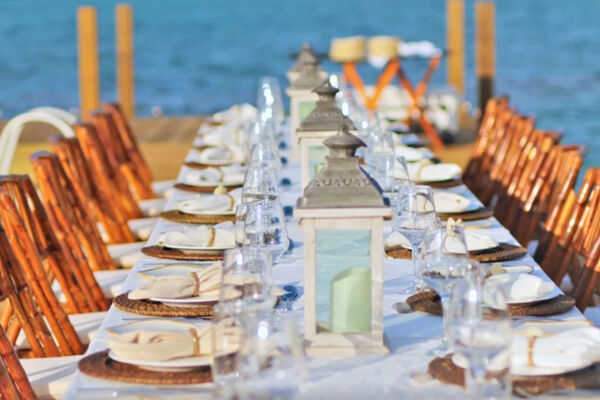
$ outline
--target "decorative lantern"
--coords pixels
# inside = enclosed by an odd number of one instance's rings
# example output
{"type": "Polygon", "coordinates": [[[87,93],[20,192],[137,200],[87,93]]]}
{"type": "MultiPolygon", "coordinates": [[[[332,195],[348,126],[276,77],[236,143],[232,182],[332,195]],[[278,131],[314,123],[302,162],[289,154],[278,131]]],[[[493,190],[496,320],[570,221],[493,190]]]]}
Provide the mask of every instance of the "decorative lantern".
{"type": "MultiPolygon", "coordinates": [[[[297,79],[292,82],[291,86],[287,88],[286,92],[290,98],[290,131],[295,132],[299,125],[301,120],[308,116],[315,106],[319,96],[313,91],[325,81],[321,78],[317,64],[303,64],[300,69],[300,73],[297,79]]],[[[295,140],[292,153],[297,157],[299,152],[297,143],[295,140]]]]}
{"type": "Polygon", "coordinates": [[[296,132],[296,136],[300,147],[301,156],[302,178],[302,187],[305,188],[310,181],[324,165],[325,158],[328,152],[323,143],[326,138],[335,135],[340,125],[345,126],[352,133],[357,134],[354,126],[351,120],[344,115],[339,108],[335,99],[338,89],[332,86],[329,81],[325,81],[321,86],[314,90],[318,97],[317,104],[307,117],[302,120],[296,132]]]}
{"type": "Polygon", "coordinates": [[[350,133],[346,125],[341,125],[339,132],[324,141],[330,152],[326,165],[304,190],[304,195],[298,200],[294,215],[299,217],[304,234],[305,262],[304,268],[305,324],[306,353],[315,355],[384,354],[388,352],[384,339],[382,310],[383,284],[383,218],[391,215],[391,210],[378,185],[359,165],[359,160],[354,154],[357,148],[365,146],[363,141],[350,133]]]}
{"type": "Polygon", "coordinates": [[[314,54],[312,49],[309,43],[305,42],[302,46],[295,63],[292,68],[292,69],[287,72],[287,76],[290,83],[292,83],[299,77],[302,66],[306,64],[313,64],[317,66],[319,71],[319,75],[323,80],[328,78],[328,73],[321,68],[319,62],[317,58],[314,54]]]}

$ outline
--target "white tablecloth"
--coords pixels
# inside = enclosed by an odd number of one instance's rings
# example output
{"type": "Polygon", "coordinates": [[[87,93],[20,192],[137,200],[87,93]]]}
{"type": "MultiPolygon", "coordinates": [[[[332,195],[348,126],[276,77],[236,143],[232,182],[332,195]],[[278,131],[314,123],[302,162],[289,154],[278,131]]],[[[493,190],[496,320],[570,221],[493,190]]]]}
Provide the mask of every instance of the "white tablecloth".
{"type": "MultiPolygon", "coordinates": [[[[300,389],[298,399],[364,399],[387,398],[402,399],[413,398],[426,399],[459,398],[466,396],[461,388],[433,381],[423,384],[414,383],[410,375],[415,372],[425,372],[430,358],[425,353],[439,344],[442,332],[441,318],[418,312],[399,315],[392,306],[406,297],[397,293],[410,284],[412,279],[412,263],[407,260],[385,259],[384,310],[384,328],[389,344],[391,354],[386,356],[369,356],[338,358],[314,358],[308,360],[309,376],[306,383],[300,389]]],[[[175,390],[146,385],[135,385],[96,379],[77,371],[66,398],[74,399],[108,398],[115,393],[126,398],[147,398],[153,395],[159,398],[210,398],[210,386],[188,386],[175,390]]],[[[276,283],[280,285],[291,284],[303,285],[303,236],[295,218],[288,221],[289,236],[296,244],[291,254],[285,256],[273,270],[276,283]]],[[[86,354],[103,350],[107,347],[105,329],[125,322],[148,317],[123,312],[112,306],[86,354]]],[[[292,190],[282,192],[282,204],[293,206],[300,194],[300,169],[298,163],[291,163],[283,172],[283,176],[293,180],[292,190]]],[[[123,289],[128,291],[137,285],[139,279],[136,272],[165,261],[143,255],[128,276],[123,289]]],[[[497,222],[491,227],[477,231],[489,235],[498,241],[516,242],[509,232],[497,222]]],[[[149,244],[155,244],[159,233],[177,224],[160,219],[149,240],[149,244]]],[[[176,191],[165,208],[172,209],[173,203],[194,195],[188,192],[176,191]]],[[[582,315],[576,308],[560,316],[553,316],[554,319],[583,319],[582,315]]],[[[548,279],[533,260],[527,256],[512,263],[535,265],[537,275],[548,279]]],[[[295,303],[294,312],[301,326],[303,321],[303,298],[295,303]]],[[[453,190],[471,195],[466,186],[453,190]]],[[[391,230],[390,223],[386,223],[386,230],[391,230]]]]}

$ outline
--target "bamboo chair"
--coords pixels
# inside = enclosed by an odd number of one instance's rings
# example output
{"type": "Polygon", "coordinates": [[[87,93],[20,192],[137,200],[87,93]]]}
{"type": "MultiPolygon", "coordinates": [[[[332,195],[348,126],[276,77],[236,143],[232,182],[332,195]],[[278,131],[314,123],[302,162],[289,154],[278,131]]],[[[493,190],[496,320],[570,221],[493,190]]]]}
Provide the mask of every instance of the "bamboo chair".
{"type": "Polygon", "coordinates": [[[154,179],[151,170],[142,153],[136,138],[127,120],[127,118],[119,104],[115,103],[103,103],[101,106],[104,112],[105,112],[112,116],[114,122],[118,133],[126,150],[136,169],[146,185],[151,188],[152,183],[154,179]]]}
{"type": "MultiPolygon", "coordinates": [[[[64,173],[70,182],[72,188],[76,193],[79,199],[86,207],[91,218],[103,228],[109,243],[124,243],[133,242],[137,239],[127,224],[128,219],[121,209],[114,206],[117,201],[106,191],[100,189],[99,185],[94,184],[95,178],[91,168],[84,156],[77,138],[66,138],[57,135],[50,138],[54,151],[57,155],[64,173]]],[[[110,182],[106,183],[110,188],[110,182]]]]}
{"type": "Polygon", "coordinates": [[[130,151],[123,140],[123,135],[120,134],[112,114],[104,112],[96,112],[92,114],[91,121],[96,128],[100,139],[106,150],[109,162],[114,170],[119,170],[123,174],[138,200],[142,200],[156,198],[150,182],[145,179],[147,174],[145,168],[139,169],[140,160],[136,152],[130,151]]]}
{"type": "MultiPolygon", "coordinates": [[[[5,399],[36,400],[37,397],[32,387],[13,347],[11,343],[8,339],[4,330],[0,326],[0,398],[5,399]]],[[[8,294],[3,293],[3,297],[8,294]]]]}
{"type": "Polygon", "coordinates": [[[582,267],[580,267],[575,279],[573,281],[573,289],[571,295],[576,301],[577,308],[583,313],[588,306],[596,306],[593,303],[593,296],[594,292],[598,287],[600,283],[600,239],[597,239],[595,243],[591,247],[589,255],[584,259],[582,267]]]}
{"type": "Polygon", "coordinates": [[[577,261],[575,255],[579,254],[583,257],[589,257],[592,252],[594,244],[600,234],[598,225],[600,224],[600,168],[589,168],[585,175],[583,183],[577,195],[570,194],[565,203],[565,211],[559,215],[553,235],[546,245],[536,253],[535,258],[541,260],[540,265],[555,283],[560,284],[568,271],[573,261],[577,261]],[[568,217],[566,211],[570,211],[568,217]]]}
{"type": "Polygon", "coordinates": [[[142,218],[143,214],[137,202],[130,191],[127,181],[119,169],[114,169],[109,161],[109,152],[105,150],[104,145],[95,127],[89,124],[76,124],[73,127],[85,158],[87,161],[94,179],[92,180],[97,184],[98,189],[102,191],[113,210],[121,209],[127,219],[142,218]]]}
{"type": "Polygon", "coordinates": [[[28,233],[26,224],[20,216],[14,201],[6,190],[0,188],[0,219],[2,226],[0,230],[0,266],[1,280],[7,287],[9,300],[12,311],[8,318],[2,318],[2,327],[6,330],[8,338],[12,343],[16,342],[20,330],[23,330],[34,356],[39,357],[66,356],[84,353],[84,348],[64,309],[60,305],[52,290],[42,259],[28,233]]]}
{"type": "Polygon", "coordinates": [[[82,248],[82,252],[77,251],[77,256],[85,257],[84,266],[87,261],[93,270],[113,270],[117,268],[101,238],[99,231],[89,215],[88,211],[73,184],[64,171],[57,155],[46,151],[42,151],[33,154],[30,158],[39,187],[44,205],[53,218],[50,219],[57,236],[69,239],[70,245],[82,248]]]}
{"type": "MultiPolygon", "coordinates": [[[[83,257],[77,242],[70,236],[54,230],[52,226],[59,226],[69,223],[57,220],[56,214],[46,212],[29,177],[22,175],[0,176],[0,186],[12,199],[16,205],[15,211],[25,227],[25,232],[35,247],[43,266],[43,273],[47,274],[50,282],[57,280],[65,294],[66,302],[66,307],[70,313],[84,313],[103,310],[107,309],[107,305],[88,265],[83,257]]],[[[11,217],[13,209],[3,208],[0,212],[5,218],[11,217]]],[[[19,236],[14,235],[14,241],[19,236]]],[[[16,245],[11,239],[11,245],[16,245]]]]}

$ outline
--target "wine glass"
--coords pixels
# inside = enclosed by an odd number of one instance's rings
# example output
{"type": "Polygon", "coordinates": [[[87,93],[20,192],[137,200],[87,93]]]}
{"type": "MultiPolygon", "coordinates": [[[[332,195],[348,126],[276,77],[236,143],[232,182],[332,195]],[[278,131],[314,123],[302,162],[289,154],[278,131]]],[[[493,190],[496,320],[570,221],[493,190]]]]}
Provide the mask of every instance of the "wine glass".
{"type": "Polygon", "coordinates": [[[455,284],[453,288],[448,313],[449,320],[447,329],[449,340],[453,349],[462,359],[466,366],[465,381],[467,390],[473,399],[506,399],[510,397],[511,391],[511,384],[509,375],[511,323],[506,302],[501,286],[491,281],[482,282],[481,278],[477,276],[472,276],[455,284]]]}
{"type": "Polygon", "coordinates": [[[252,146],[248,163],[249,166],[257,166],[266,165],[271,167],[276,171],[281,171],[281,160],[273,140],[265,137],[258,141],[252,146]]]}
{"type": "Polygon", "coordinates": [[[412,261],[414,276],[413,282],[409,288],[400,292],[404,294],[411,294],[417,291],[419,282],[418,275],[418,268],[416,254],[427,228],[434,227],[439,223],[435,211],[431,187],[420,185],[405,184],[398,187],[398,196],[393,218],[394,230],[398,232],[408,239],[411,245],[412,261]]]}
{"type": "MultiPolygon", "coordinates": [[[[469,264],[469,258],[463,227],[459,225],[448,224],[443,228],[439,228],[424,238],[423,263],[420,267],[421,278],[440,296],[443,309],[444,327],[448,322],[447,318],[451,292],[453,285],[464,277],[469,264]]],[[[445,354],[448,349],[448,339],[445,330],[440,345],[428,354],[432,355],[445,354]]]]}
{"type": "Polygon", "coordinates": [[[271,310],[275,303],[274,287],[272,275],[272,263],[270,253],[255,248],[243,247],[239,247],[232,249],[226,250],[224,256],[219,297],[219,303],[224,311],[234,316],[238,316],[243,313],[247,313],[271,310]]]}
{"type": "Polygon", "coordinates": [[[237,355],[243,344],[244,332],[240,322],[231,316],[222,305],[218,304],[213,306],[213,314],[211,322],[211,340],[212,348],[210,354],[210,362],[212,379],[215,384],[215,393],[217,398],[228,399],[232,399],[237,396],[236,389],[236,383],[240,376],[239,358],[237,355]]]}
{"type": "Polygon", "coordinates": [[[240,377],[238,388],[241,399],[283,399],[293,398],[301,382],[305,379],[306,369],[300,335],[295,320],[288,316],[284,316],[280,321],[276,323],[266,315],[258,316],[246,315],[242,317],[245,335],[245,340],[239,355],[240,377]]]}
{"type": "Polygon", "coordinates": [[[243,203],[261,199],[279,199],[280,193],[275,170],[270,166],[265,164],[250,166],[247,170],[243,185],[241,199],[243,203]]]}
{"type": "Polygon", "coordinates": [[[288,250],[290,242],[287,232],[283,210],[279,200],[264,199],[246,203],[246,215],[243,234],[243,245],[270,252],[274,265],[278,261],[283,254],[288,250]]]}

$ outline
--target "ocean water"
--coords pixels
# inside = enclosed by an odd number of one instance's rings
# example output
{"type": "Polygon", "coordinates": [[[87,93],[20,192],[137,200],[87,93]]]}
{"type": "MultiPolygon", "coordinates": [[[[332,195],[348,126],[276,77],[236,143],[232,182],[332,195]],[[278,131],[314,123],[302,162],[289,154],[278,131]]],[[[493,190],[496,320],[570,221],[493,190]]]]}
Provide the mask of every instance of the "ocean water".
{"type": "MultiPolygon", "coordinates": [[[[155,105],[168,115],[205,114],[227,107],[233,103],[254,100],[257,79],[264,75],[276,75],[285,83],[284,74],[292,62],[291,56],[304,41],[309,41],[318,52],[326,52],[332,38],[341,36],[390,34],[409,40],[428,40],[443,48],[445,44],[445,0],[348,0],[344,1],[322,0],[303,1],[281,0],[131,0],[135,14],[136,88],[137,113],[148,116],[155,105]]],[[[567,143],[584,143],[589,147],[586,165],[598,165],[600,160],[600,113],[600,57],[598,49],[600,1],[540,0],[499,0],[496,5],[497,72],[496,91],[508,95],[521,112],[536,116],[539,128],[563,131],[567,143]]],[[[76,1],[72,0],[33,1],[23,0],[1,0],[0,6],[0,107],[4,119],[36,106],[51,105],[68,109],[78,107],[76,36],[76,8],[80,5],[94,5],[98,9],[99,23],[102,99],[115,100],[114,6],[119,1],[109,0],[76,1]]],[[[467,99],[475,103],[476,83],[474,72],[473,18],[474,0],[466,0],[467,22],[467,99]]],[[[408,74],[415,79],[423,73],[425,63],[413,60],[406,63],[408,74]]],[[[444,84],[447,78],[444,63],[432,80],[434,86],[444,84]]],[[[367,82],[374,79],[376,71],[367,65],[360,69],[367,82]]],[[[323,66],[329,71],[340,71],[338,66],[325,61],[323,66]]]]}

